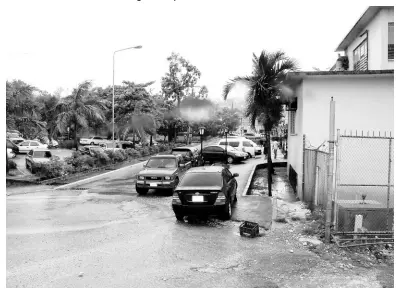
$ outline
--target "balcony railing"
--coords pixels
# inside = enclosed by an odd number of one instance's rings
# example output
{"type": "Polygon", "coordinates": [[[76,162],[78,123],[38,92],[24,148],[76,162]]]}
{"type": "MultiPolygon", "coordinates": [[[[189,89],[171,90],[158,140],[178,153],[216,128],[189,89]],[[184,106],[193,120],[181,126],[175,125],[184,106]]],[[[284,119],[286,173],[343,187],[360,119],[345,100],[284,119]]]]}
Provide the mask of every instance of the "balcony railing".
{"type": "Polygon", "coordinates": [[[360,60],[354,63],[354,69],[355,71],[359,71],[368,70],[368,62],[367,55],[364,55],[360,60]]]}

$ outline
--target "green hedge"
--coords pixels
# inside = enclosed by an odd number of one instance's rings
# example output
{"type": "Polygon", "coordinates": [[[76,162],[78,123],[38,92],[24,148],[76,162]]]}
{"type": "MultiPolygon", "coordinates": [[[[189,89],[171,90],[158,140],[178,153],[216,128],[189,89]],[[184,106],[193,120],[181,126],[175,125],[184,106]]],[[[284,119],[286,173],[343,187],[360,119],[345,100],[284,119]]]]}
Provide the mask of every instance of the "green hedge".
{"type": "Polygon", "coordinates": [[[129,148],[125,150],[122,149],[118,150],[95,151],[95,155],[93,156],[83,154],[79,151],[74,151],[71,157],[66,157],[63,161],[55,160],[38,166],[36,170],[37,174],[42,180],[60,177],[64,175],[88,171],[94,168],[105,166],[115,163],[120,163],[126,160],[137,159],[143,156],[147,156],[170,150],[175,145],[169,144],[160,144],[157,146],[146,146],[137,149],[129,148]]]}

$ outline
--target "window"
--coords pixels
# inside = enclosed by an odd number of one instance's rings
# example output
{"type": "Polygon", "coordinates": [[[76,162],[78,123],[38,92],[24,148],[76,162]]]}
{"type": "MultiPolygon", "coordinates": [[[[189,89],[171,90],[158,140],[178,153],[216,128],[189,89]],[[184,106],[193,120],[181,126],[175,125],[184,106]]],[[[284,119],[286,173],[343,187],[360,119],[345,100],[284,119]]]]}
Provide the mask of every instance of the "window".
{"type": "Polygon", "coordinates": [[[296,134],[295,127],[295,113],[297,112],[293,111],[290,111],[290,115],[289,119],[290,125],[290,134],[296,134]]]}
{"type": "Polygon", "coordinates": [[[29,146],[29,142],[23,142],[19,145],[22,146],[29,146]]]}
{"type": "Polygon", "coordinates": [[[38,146],[40,145],[36,142],[30,142],[30,146],[38,146]]]}
{"type": "Polygon", "coordinates": [[[253,147],[253,146],[250,142],[246,141],[243,141],[243,146],[248,147],[253,147]]]}
{"type": "Polygon", "coordinates": [[[353,52],[353,60],[354,70],[366,70],[368,69],[367,50],[367,39],[365,39],[358,47],[357,46],[353,52]]]}
{"type": "Polygon", "coordinates": [[[394,22],[389,22],[388,25],[388,60],[394,60],[394,22]]]}

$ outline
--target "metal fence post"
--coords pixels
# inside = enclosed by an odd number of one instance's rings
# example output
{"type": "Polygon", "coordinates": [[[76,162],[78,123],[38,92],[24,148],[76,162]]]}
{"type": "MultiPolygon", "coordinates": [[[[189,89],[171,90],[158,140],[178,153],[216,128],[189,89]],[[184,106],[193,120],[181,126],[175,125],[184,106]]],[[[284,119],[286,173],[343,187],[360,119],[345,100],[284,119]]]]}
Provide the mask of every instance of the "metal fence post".
{"type": "Polygon", "coordinates": [[[388,177],[387,196],[387,210],[388,212],[386,220],[386,228],[388,231],[390,230],[389,225],[390,207],[390,196],[391,178],[391,172],[392,166],[391,168],[392,158],[392,139],[389,139],[389,153],[388,172],[388,177]]]}
{"type": "Polygon", "coordinates": [[[331,97],[330,106],[329,134],[329,157],[328,168],[327,199],[325,219],[325,241],[330,244],[330,231],[332,210],[333,180],[334,154],[334,146],[335,124],[335,102],[333,101],[333,97],[331,97]]]}
{"type": "Polygon", "coordinates": [[[304,197],[305,181],[305,150],[306,140],[306,136],[304,133],[303,138],[303,152],[302,169],[302,186],[301,201],[304,201],[304,197]]]}

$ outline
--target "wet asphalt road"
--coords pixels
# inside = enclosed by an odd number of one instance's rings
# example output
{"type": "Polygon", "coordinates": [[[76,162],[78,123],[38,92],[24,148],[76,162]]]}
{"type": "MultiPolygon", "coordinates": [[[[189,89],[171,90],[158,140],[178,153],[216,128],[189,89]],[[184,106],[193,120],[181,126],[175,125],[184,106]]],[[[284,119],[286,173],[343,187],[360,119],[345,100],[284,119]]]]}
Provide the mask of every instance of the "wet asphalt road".
{"type": "MultiPolygon", "coordinates": [[[[135,180],[134,176],[142,167],[142,164],[122,169],[86,184],[63,190],[51,190],[7,197],[7,287],[235,287],[276,286],[272,281],[247,274],[247,269],[258,264],[255,248],[262,238],[250,239],[240,237],[238,227],[241,223],[230,221],[221,221],[211,217],[208,221],[189,219],[184,223],[176,221],[171,206],[171,197],[152,190],[147,196],[138,196],[134,188],[135,180]]],[[[260,160],[256,159],[233,165],[232,172],[248,173],[247,167],[260,160]]],[[[238,190],[241,195],[242,187],[238,190]]]]}
{"type": "MultiPolygon", "coordinates": [[[[7,197],[7,218],[6,287],[262,287],[358,287],[362,284],[374,284],[375,275],[371,276],[366,270],[356,277],[350,276],[348,272],[343,272],[324,262],[316,255],[290,242],[284,234],[290,231],[286,228],[273,231],[261,231],[261,236],[253,239],[239,236],[239,222],[211,219],[207,221],[191,220],[187,222],[177,222],[171,208],[171,197],[150,191],[147,196],[138,196],[134,188],[134,171],[141,168],[134,166],[104,176],[98,180],[79,186],[84,190],[50,190],[7,197]]],[[[247,166],[260,158],[231,166],[231,172],[247,172],[247,166]]]]}

